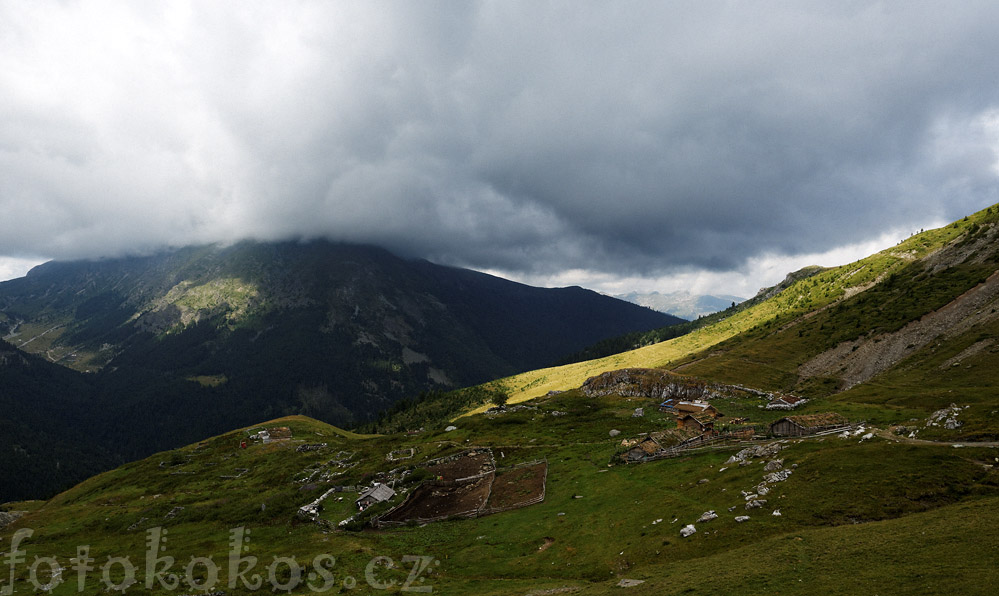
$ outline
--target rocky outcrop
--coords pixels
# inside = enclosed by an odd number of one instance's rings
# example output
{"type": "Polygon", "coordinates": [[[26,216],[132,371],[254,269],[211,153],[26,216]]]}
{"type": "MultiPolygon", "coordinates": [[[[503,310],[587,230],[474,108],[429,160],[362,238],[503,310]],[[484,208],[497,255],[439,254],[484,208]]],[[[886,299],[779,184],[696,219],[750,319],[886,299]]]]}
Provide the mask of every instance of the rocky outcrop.
{"type": "Polygon", "coordinates": [[[606,372],[586,380],[580,389],[589,397],[612,395],[658,399],[677,398],[687,400],[710,398],[712,393],[706,382],[674,374],[662,369],[627,368],[606,372]]]}
{"type": "Polygon", "coordinates": [[[14,522],[21,517],[27,512],[24,511],[0,511],[0,529],[4,528],[14,522]]]}

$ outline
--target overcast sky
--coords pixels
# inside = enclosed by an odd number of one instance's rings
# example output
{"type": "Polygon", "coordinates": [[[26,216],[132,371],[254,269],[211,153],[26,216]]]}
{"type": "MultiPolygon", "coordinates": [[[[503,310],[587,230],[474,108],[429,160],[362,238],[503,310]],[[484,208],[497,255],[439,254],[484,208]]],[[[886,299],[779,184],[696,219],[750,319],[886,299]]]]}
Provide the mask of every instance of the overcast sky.
{"type": "Polygon", "coordinates": [[[606,292],[690,289],[747,296],[805,263],[841,264],[890,245],[920,228],[941,224],[999,201],[999,3],[991,2],[803,2],[539,2],[176,2],[0,1],[0,278],[15,276],[40,259],[110,256],[203,242],[320,237],[378,244],[408,256],[484,270],[542,285],[582,285],[606,292]]]}

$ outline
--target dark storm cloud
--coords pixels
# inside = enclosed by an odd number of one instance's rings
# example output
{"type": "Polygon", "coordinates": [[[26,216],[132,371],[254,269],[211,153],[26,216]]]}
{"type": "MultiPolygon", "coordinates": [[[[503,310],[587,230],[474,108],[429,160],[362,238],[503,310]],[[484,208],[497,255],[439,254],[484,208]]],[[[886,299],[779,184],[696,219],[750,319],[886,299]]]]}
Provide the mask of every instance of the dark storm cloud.
{"type": "Polygon", "coordinates": [[[482,268],[543,274],[574,268],[607,273],[655,275],[681,267],[729,270],[755,255],[813,253],[868,239],[886,230],[951,219],[999,200],[997,193],[999,9],[991,3],[580,3],[413,3],[409,2],[177,4],[140,9],[133,4],[0,4],[0,254],[66,257],[116,254],[168,245],[243,238],[323,237],[382,244],[411,255],[482,268]]]}

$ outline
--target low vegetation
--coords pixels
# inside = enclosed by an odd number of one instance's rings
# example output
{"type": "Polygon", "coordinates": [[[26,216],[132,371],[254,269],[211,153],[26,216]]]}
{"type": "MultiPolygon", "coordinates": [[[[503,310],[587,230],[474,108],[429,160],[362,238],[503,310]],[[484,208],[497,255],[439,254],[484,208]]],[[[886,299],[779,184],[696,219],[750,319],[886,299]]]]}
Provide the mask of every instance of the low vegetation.
{"type": "MultiPolygon", "coordinates": [[[[293,593],[433,590],[443,594],[619,594],[629,586],[637,594],[991,593],[999,552],[999,539],[988,529],[999,523],[999,424],[995,371],[999,369],[998,208],[992,207],[953,225],[914,236],[894,248],[844,267],[806,271],[755,300],[681,337],[614,356],[537,371],[454,392],[422,394],[354,434],[304,416],[282,417],[158,454],[94,477],[44,503],[7,503],[0,542],[6,548],[21,529],[23,561],[12,566],[18,589],[52,580],[49,562],[68,563],[85,544],[97,563],[83,583],[86,594],[113,590],[128,560],[145,562],[152,551],[174,558],[187,592],[257,593],[229,571],[229,556],[256,557],[262,589],[293,593]],[[620,454],[649,437],[680,437],[675,416],[658,408],[672,386],[696,390],[724,415],[713,421],[715,430],[751,432],[698,442],[646,463],[624,464],[620,454]],[[434,512],[457,485],[430,463],[472,451],[478,459],[453,464],[469,475],[495,459],[497,491],[481,475],[462,497],[473,503],[528,505],[484,516],[378,528],[371,523],[393,511],[406,524],[398,506],[418,489],[423,495],[414,510],[434,512]],[[766,409],[772,391],[808,397],[793,413],[848,419],[852,426],[825,435],[788,438],[767,435],[771,425],[789,412],[766,409]],[[358,512],[357,493],[377,482],[394,487],[395,496],[358,512]],[[668,367],[668,372],[619,371],[583,385],[587,377],[627,367],[668,367]],[[539,484],[544,469],[544,500],[533,503],[539,484]],[[515,468],[525,462],[544,462],[544,468],[515,468]],[[314,515],[299,508],[322,500],[314,515]]],[[[150,594],[173,593],[137,564],[136,578],[150,594]]],[[[65,573],[53,594],[77,593],[76,574],[65,573]]]]}

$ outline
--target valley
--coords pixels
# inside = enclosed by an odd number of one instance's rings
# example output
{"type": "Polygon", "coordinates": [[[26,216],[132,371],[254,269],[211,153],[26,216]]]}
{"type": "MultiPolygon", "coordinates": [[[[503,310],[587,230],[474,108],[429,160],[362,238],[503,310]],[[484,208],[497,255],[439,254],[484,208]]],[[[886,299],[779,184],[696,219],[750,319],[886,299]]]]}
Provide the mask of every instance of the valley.
{"type": "MultiPolygon", "coordinates": [[[[989,593],[998,568],[999,538],[987,529],[999,522],[999,420],[997,412],[999,213],[998,205],[844,267],[797,272],[771,291],[707,319],[686,335],[612,356],[509,376],[455,391],[425,393],[350,431],[300,414],[259,419],[96,475],[46,501],[9,502],[0,544],[19,551],[6,582],[21,589],[47,584],[55,595],[129,588],[151,594],[219,591],[235,595],[277,590],[294,594],[422,591],[445,594],[724,594],[989,593]],[[69,572],[81,544],[95,561],[88,573],[69,572]]],[[[10,348],[3,358],[37,372],[56,366],[10,348]]],[[[232,386],[229,378],[205,375],[193,387],[232,386]]]]}

